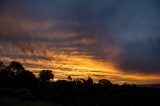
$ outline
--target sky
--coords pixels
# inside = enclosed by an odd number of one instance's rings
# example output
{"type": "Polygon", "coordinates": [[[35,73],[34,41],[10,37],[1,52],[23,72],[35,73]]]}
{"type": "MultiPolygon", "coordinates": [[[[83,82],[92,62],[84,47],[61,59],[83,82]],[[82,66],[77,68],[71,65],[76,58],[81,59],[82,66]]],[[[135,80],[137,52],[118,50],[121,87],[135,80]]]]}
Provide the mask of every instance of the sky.
{"type": "Polygon", "coordinates": [[[0,61],[2,61],[6,64],[8,64],[12,61],[17,61],[22,63],[26,69],[32,71],[36,74],[41,70],[46,69],[51,69],[55,75],[55,79],[65,79],[69,74],[74,78],[86,78],[90,75],[96,82],[100,79],[108,79],[115,83],[133,83],[137,84],[156,83],[160,83],[160,16],[160,0],[0,0],[0,61]]]}

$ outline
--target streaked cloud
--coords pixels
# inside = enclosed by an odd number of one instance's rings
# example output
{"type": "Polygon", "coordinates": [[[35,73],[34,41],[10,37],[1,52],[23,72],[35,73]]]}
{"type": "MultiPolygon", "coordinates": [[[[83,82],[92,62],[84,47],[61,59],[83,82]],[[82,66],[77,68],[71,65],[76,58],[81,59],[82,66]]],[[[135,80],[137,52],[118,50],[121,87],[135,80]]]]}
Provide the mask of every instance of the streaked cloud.
{"type": "Polygon", "coordinates": [[[106,78],[119,83],[129,82],[130,83],[155,83],[160,82],[159,74],[160,70],[159,63],[160,58],[159,43],[160,39],[159,34],[159,9],[154,5],[158,2],[155,0],[136,0],[132,1],[124,0],[121,1],[117,0],[104,0],[98,1],[94,0],[90,1],[82,0],[52,0],[39,0],[35,1],[27,0],[28,1],[20,0],[2,0],[0,11],[0,53],[1,61],[3,61],[7,64],[14,60],[21,62],[27,69],[36,72],[42,69],[53,69],[57,78],[66,78],[67,75],[71,75],[74,77],[79,77],[86,78],[91,75],[96,80],[102,78],[106,78]]]}

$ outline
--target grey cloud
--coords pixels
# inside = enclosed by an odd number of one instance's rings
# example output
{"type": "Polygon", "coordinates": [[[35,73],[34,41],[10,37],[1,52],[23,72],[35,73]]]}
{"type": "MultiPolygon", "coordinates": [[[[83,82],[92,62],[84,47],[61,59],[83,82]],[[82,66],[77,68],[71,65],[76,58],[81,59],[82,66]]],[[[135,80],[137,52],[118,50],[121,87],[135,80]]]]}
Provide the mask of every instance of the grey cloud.
{"type": "MultiPolygon", "coordinates": [[[[160,71],[159,63],[160,59],[160,42],[159,38],[160,33],[159,29],[160,27],[159,0],[98,0],[100,1],[94,0],[37,0],[31,1],[33,0],[1,0],[4,2],[1,5],[7,4],[12,7],[22,8],[26,11],[32,16],[36,19],[41,19],[42,21],[54,18],[54,19],[67,20],[73,20],[81,24],[78,26],[70,25],[62,26],[58,26],[62,29],[79,32],[85,32],[77,36],[67,37],[64,39],[48,38],[42,35],[38,36],[21,36],[17,35],[13,37],[8,36],[0,34],[1,41],[13,42],[15,45],[17,41],[22,40],[29,43],[36,42],[46,43],[48,48],[52,48],[56,47],[56,49],[69,47],[78,48],[75,50],[91,55],[95,58],[100,59],[104,61],[108,61],[110,55],[108,50],[116,46],[120,46],[122,50],[121,54],[118,55],[118,59],[115,61],[119,68],[126,72],[134,72],[132,71],[143,73],[159,73],[160,71]],[[88,45],[83,42],[82,43],[83,39],[96,41],[95,43],[88,45]]],[[[65,51],[69,53],[73,51],[71,51],[65,51]]],[[[52,30],[52,27],[49,29],[52,30]]]]}

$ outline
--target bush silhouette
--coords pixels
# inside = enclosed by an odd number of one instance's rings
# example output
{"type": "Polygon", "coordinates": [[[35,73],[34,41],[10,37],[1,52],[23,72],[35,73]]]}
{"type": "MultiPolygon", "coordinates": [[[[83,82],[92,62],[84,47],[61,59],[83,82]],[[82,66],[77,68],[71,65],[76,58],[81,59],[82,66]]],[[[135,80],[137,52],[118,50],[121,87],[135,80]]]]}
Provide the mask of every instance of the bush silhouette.
{"type": "Polygon", "coordinates": [[[52,70],[44,70],[40,71],[39,75],[39,79],[42,81],[49,81],[54,78],[54,73],[53,75],[52,70]]]}

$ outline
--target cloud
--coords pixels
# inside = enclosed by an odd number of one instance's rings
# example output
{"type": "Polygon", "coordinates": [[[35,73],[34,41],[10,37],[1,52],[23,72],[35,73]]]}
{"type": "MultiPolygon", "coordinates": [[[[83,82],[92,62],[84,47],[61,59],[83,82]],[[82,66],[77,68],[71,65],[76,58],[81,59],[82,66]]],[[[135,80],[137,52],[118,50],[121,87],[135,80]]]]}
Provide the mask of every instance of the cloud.
{"type": "Polygon", "coordinates": [[[158,61],[160,60],[159,51],[160,48],[158,43],[160,38],[159,36],[160,32],[159,33],[160,23],[159,25],[160,21],[159,9],[155,6],[156,2],[155,0],[150,1],[152,0],[141,1],[136,0],[132,1],[126,1],[117,12],[117,13],[113,15],[111,20],[110,23],[109,30],[110,35],[114,38],[119,45],[122,45],[122,51],[117,62],[119,68],[120,68],[125,72],[134,72],[151,74],[160,73],[160,65],[158,61]]]}
{"type": "Polygon", "coordinates": [[[115,73],[111,75],[112,79],[118,78],[123,80],[135,79],[130,77],[123,79],[119,76],[127,74],[125,73],[159,74],[160,70],[159,63],[160,57],[159,55],[160,51],[159,45],[160,39],[159,35],[160,21],[159,9],[157,0],[136,0],[132,1],[124,0],[103,0],[99,1],[95,0],[46,0],[34,0],[36,1],[28,0],[1,0],[0,9],[0,55],[3,61],[7,62],[16,59],[32,69],[35,69],[35,67],[52,68],[56,69],[57,73],[60,70],[71,70],[76,70],[74,75],[86,70],[85,74],[94,74],[96,79],[99,76],[103,77],[99,72],[106,70],[108,70],[108,64],[115,68],[109,71],[122,71],[122,74],[115,73]],[[96,69],[97,73],[93,73],[96,69]],[[42,66],[43,62],[46,64],[42,66]],[[98,63],[103,64],[99,66],[98,63]]]}

